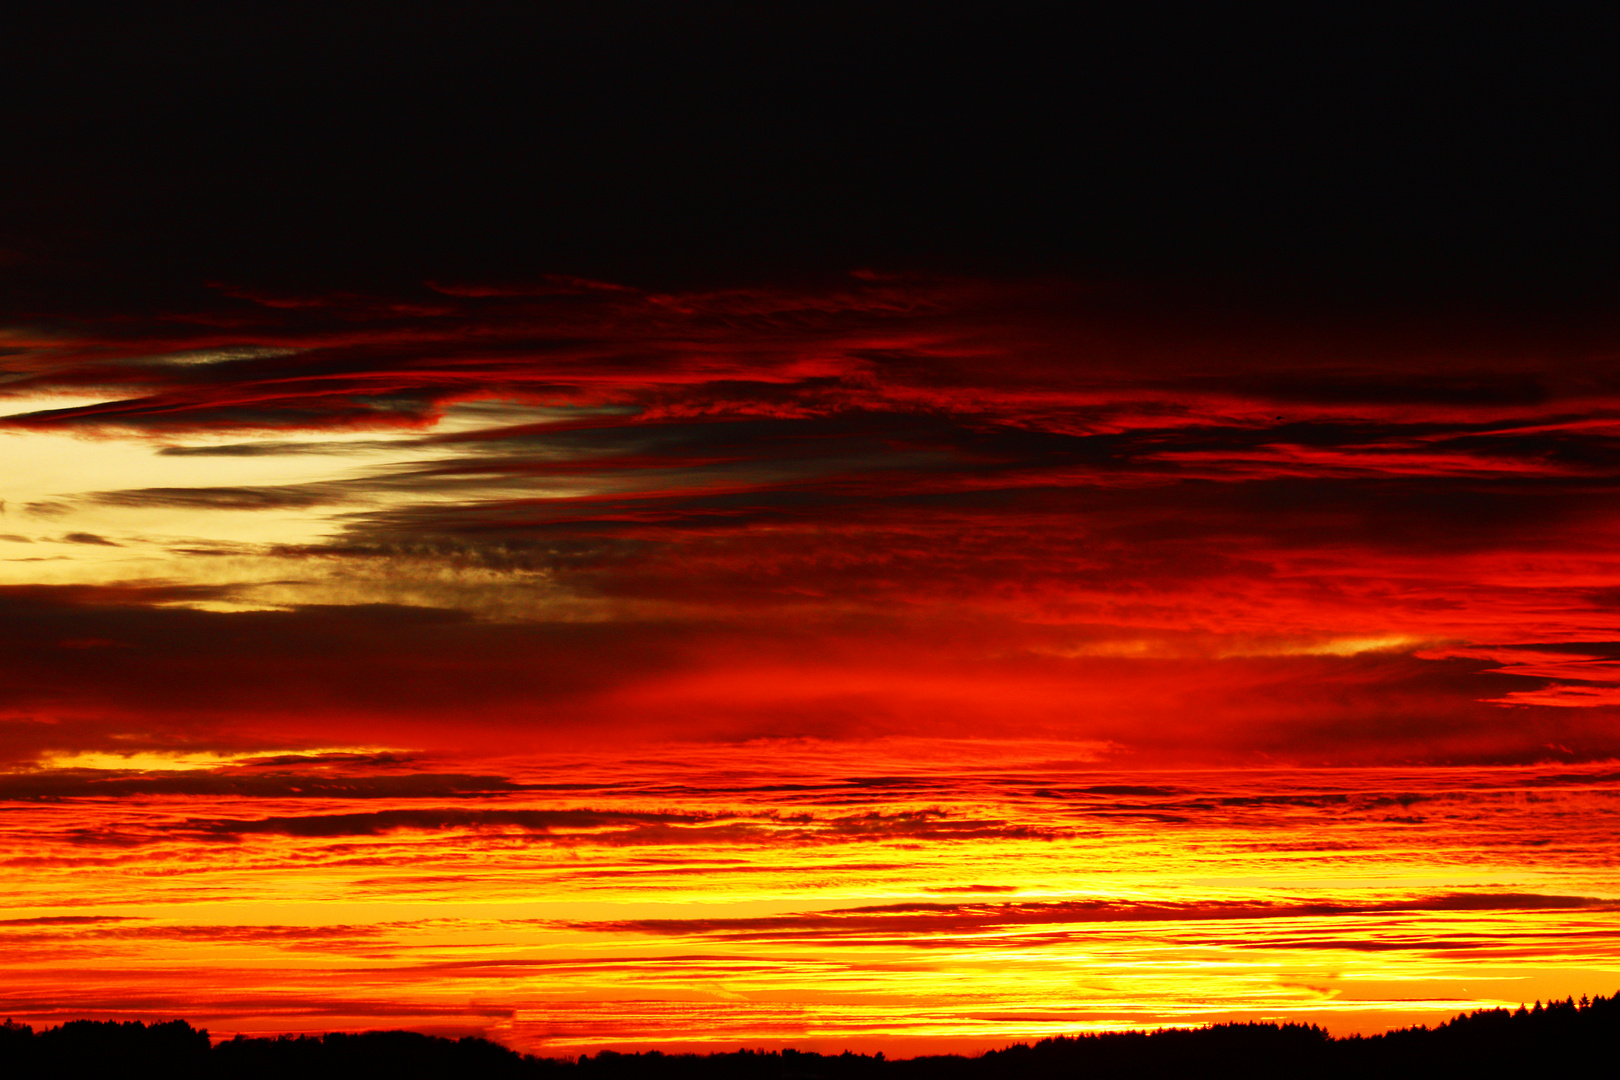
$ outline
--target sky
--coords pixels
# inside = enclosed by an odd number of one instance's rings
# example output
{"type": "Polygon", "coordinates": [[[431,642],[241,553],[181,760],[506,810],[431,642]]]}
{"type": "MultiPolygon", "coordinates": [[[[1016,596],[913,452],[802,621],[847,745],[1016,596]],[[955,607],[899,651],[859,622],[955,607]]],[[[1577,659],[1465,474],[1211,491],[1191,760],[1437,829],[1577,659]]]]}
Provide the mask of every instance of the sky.
{"type": "Polygon", "coordinates": [[[219,1035],[384,1028],[483,1035],[544,1056],[611,1048],[974,1051],[1065,1032],[1264,1018],[1363,1032],[1620,986],[1620,555],[1620,326],[1608,85],[1596,27],[1499,22],[1162,20],[1095,13],[1061,26],[1014,14],[954,16],[897,5],[776,14],[716,3],[661,15],[632,4],[485,16],[403,5],[383,24],[336,12],[170,18],[157,11],[72,27],[39,13],[7,49],[5,141],[24,161],[0,185],[0,866],[0,1012],[39,1026],[74,1018],[186,1019],[219,1035]]]}

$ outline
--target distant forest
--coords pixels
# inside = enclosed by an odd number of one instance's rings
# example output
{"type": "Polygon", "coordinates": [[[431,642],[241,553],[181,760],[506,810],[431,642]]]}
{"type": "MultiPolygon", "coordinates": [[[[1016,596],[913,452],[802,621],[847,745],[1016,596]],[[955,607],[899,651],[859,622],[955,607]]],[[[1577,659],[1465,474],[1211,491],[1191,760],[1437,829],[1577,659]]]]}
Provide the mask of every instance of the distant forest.
{"type": "Polygon", "coordinates": [[[1420,1027],[1336,1039],[1314,1025],[1256,1023],[1055,1037],[970,1057],[950,1055],[887,1061],[883,1055],[826,1055],[785,1050],[688,1055],[602,1052],[567,1061],[527,1056],[481,1038],[449,1039],[402,1031],[229,1039],[212,1045],[207,1033],[179,1020],[157,1023],[77,1020],[40,1031],[8,1020],[0,1028],[0,1077],[210,1078],[256,1080],[370,1080],[546,1078],[552,1080],[1032,1080],[1263,1078],[1302,1080],[1480,1077],[1611,1077],[1620,1071],[1620,999],[1617,995],[1466,1014],[1432,1029],[1420,1027]]]}

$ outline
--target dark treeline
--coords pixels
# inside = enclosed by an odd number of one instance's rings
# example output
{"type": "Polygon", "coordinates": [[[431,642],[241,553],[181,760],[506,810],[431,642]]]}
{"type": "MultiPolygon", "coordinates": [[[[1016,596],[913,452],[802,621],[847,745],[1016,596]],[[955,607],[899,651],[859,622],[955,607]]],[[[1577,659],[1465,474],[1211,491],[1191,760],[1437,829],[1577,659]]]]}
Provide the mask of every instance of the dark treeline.
{"type": "Polygon", "coordinates": [[[321,1080],[325,1078],[545,1078],[549,1080],[1007,1080],[1218,1077],[1303,1080],[1524,1076],[1610,1074],[1620,1058],[1620,999],[1616,996],[1467,1014],[1438,1026],[1335,1039],[1314,1025],[1257,1023],[1055,1037],[970,1057],[950,1055],[894,1060],[848,1052],[835,1056],[793,1051],[741,1051],[708,1055],[604,1052],[570,1061],[526,1056],[481,1038],[450,1039],[402,1031],[251,1038],[239,1036],[212,1046],[207,1033],[179,1020],[159,1023],[78,1020],[40,1031],[7,1020],[0,1028],[0,1075],[8,1077],[132,1077],[321,1080]]]}

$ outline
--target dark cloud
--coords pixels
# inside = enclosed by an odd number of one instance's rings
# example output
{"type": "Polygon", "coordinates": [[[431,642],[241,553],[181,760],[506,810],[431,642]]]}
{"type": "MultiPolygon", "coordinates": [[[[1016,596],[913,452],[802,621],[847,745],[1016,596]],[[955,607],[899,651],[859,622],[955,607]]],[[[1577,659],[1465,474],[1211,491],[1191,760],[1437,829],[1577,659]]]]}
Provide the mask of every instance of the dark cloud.
{"type": "Polygon", "coordinates": [[[1274,401],[1387,406],[1396,405],[1530,406],[1543,405],[1550,397],[1549,387],[1537,375],[1528,373],[1506,373],[1481,376],[1458,372],[1438,375],[1410,374],[1404,377],[1386,376],[1347,377],[1333,372],[1314,376],[1298,374],[1265,376],[1245,384],[1240,378],[1233,385],[1245,388],[1259,398],[1274,401]]]}
{"type": "Polygon", "coordinates": [[[387,447],[394,444],[383,442],[349,441],[333,442],[262,441],[258,442],[215,445],[183,446],[174,445],[158,448],[157,453],[164,456],[246,457],[316,454],[342,455],[387,447]]]}
{"type": "MultiPolygon", "coordinates": [[[[232,839],[253,835],[275,835],[314,838],[380,835],[398,830],[509,829],[544,837],[554,843],[579,845],[730,844],[790,846],[870,840],[992,840],[1053,839],[1063,831],[1036,824],[953,816],[941,810],[877,812],[819,818],[802,815],[787,819],[727,820],[713,813],[647,813],[587,810],[455,809],[427,808],[242,820],[188,820],[182,831],[198,837],[232,839]]],[[[85,841],[101,842],[97,836],[87,834],[85,841]]]]}
{"type": "Polygon", "coordinates": [[[1176,794],[1179,789],[1147,785],[1095,785],[1080,789],[1078,793],[1117,796],[1167,796],[1176,794]]]}
{"type": "Polygon", "coordinates": [[[69,543],[109,546],[123,546],[100,535],[84,532],[72,532],[62,535],[61,540],[69,543]]]}
{"type": "MultiPolygon", "coordinates": [[[[517,784],[502,777],[423,773],[389,776],[349,776],[286,772],[254,774],[236,770],[144,774],[102,770],[65,769],[0,774],[0,800],[44,800],[170,796],[198,796],[222,798],[368,799],[476,797],[534,789],[532,785],[517,784]]],[[[280,760],[287,764],[309,760],[292,756],[280,760]]]]}
{"type": "MultiPolygon", "coordinates": [[[[379,605],[313,606],[283,611],[212,612],[177,606],[234,595],[218,586],[23,587],[0,590],[0,705],[12,718],[0,731],[7,756],[25,762],[49,751],[96,750],[115,753],[198,748],[265,754],[268,747],[298,745],[517,747],[656,737],[743,739],[790,734],[837,738],[907,733],[1088,738],[1144,755],[1269,754],[1292,760],[1540,760],[1556,743],[1558,756],[1601,757],[1615,750],[1605,709],[1505,709],[1481,700],[1547,686],[1546,675],[1514,673],[1488,657],[1425,659],[1398,650],[1347,656],[1263,655],[1214,657],[1207,641],[1166,638],[1159,656],[1087,655],[1088,640],[1107,645],[1121,629],[1032,624],[990,615],[940,623],[937,598],[917,609],[832,616],[790,607],[704,619],[487,623],[450,610],[379,605]],[[461,734],[452,739],[436,727],[450,717],[461,734]],[[1023,704],[1014,716],[1003,705],[1015,693],[1023,704]]],[[[229,778],[117,779],[131,791],[164,783],[252,787],[240,769],[229,778]]],[[[756,570],[755,589],[778,587],[756,570]]]]}
{"type": "MultiPolygon", "coordinates": [[[[375,745],[380,732],[391,729],[390,743],[413,725],[455,716],[485,732],[489,724],[521,730],[543,713],[551,724],[583,725],[590,709],[568,715],[588,698],[623,684],[627,663],[644,678],[685,665],[691,631],[664,623],[636,627],[572,623],[500,624],[476,622],[458,611],[386,606],[314,607],[296,611],[206,612],[171,605],[232,597],[233,589],[207,586],[131,585],[115,586],[11,587],[0,590],[0,669],[5,673],[0,709],[21,721],[44,712],[52,723],[9,723],[0,729],[0,744],[29,758],[44,747],[122,751],[172,748],[202,737],[208,747],[235,749],[234,723],[290,725],[268,745],[288,745],[287,734],[300,727],[321,744],[375,745]],[[60,642],[94,639],[114,644],[100,649],[62,648],[60,642]]],[[[262,752],[267,742],[250,737],[246,748],[262,752]]]]}
{"type": "Polygon", "coordinates": [[[27,918],[0,920],[0,927],[35,926],[61,926],[70,927],[93,926],[111,923],[121,923],[135,921],[141,921],[140,917],[98,915],[96,916],[46,916],[27,918]]]}
{"type": "Polygon", "coordinates": [[[326,752],[279,754],[243,759],[235,763],[240,767],[269,768],[282,768],[292,766],[302,766],[308,768],[328,768],[335,767],[347,770],[372,768],[389,769],[409,768],[415,761],[414,757],[389,752],[373,753],[332,751],[326,752]]]}
{"type": "MultiPolygon", "coordinates": [[[[1617,327],[1591,317],[1519,328],[1478,310],[1443,313],[1421,334],[1368,310],[1304,322],[1161,290],[1084,287],[1052,280],[845,277],[808,288],[773,285],[671,294],[625,289],[513,298],[407,290],[391,296],[319,293],[280,298],[246,291],[222,301],[231,313],[148,312],[54,341],[16,359],[11,394],[128,386],[124,398],[6,417],[4,425],[25,429],[112,427],[160,431],[422,428],[452,402],[493,395],[640,413],[647,419],[824,417],[859,411],[906,413],[916,421],[953,413],[1026,427],[1106,433],[1112,420],[1147,411],[1180,421],[1201,416],[1269,428],[1273,406],[1286,424],[1323,413],[1342,421],[1401,412],[1401,423],[1479,423],[1486,417],[1541,416],[1571,399],[1612,398],[1616,387],[1576,374],[1612,347],[1617,327]],[[129,355],[233,349],[245,338],[280,343],[280,351],[207,364],[157,364],[129,355]]],[[[165,454],[245,455],[348,452],[342,444],[281,440],[162,448],[165,454]]]]}
{"type": "Polygon", "coordinates": [[[61,616],[71,618],[70,611],[102,611],[119,608],[141,609],[151,606],[228,599],[234,595],[234,586],[191,585],[160,581],[136,581],[105,584],[61,585],[11,585],[0,587],[0,600],[42,615],[54,610],[61,616]]]}
{"type": "Polygon", "coordinates": [[[94,493],[85,497],[96,504],[126,507],[155,507],[208,510],[263,510],[300,509],[346,500],[341,486],[326,484],[305,484],[274,487],[147,488],[94,493]]]}
{"type": "Polygon", "coordinates": [[[462,828],[506,828],[546,835],[556,834],[558,830],[584,830],[616,827],[625,830],[674,824],[691,825],[704,821],[704,815],[682,814],[633,814],[609,811],[482,809],[446,809],[392,810],[351,814],[335,814],[241,820],[191,820],[185,827],[203,836],[233,837],[268,834],[307,837],[373,836],[404,829],[435,831],[462,828]]]}
{"type": "MultiPolygon", "coordinates": [[[[1110,901],[962,904],[907,903],[788,915],[739,918],[652,919],[571,923],[576,927],[603,932],[629,932],[659,935],[702,935],[734,940],[837,938],[846,935],[891,935],[902,941],[931,931],[956,933],[1018,926],[1063,925],[1126,922],[1242,921],[1450,911],[1552,911],[1578,909],[1607,912],[1616,909],[1615,902],[1591,897],[1527,894],[1446,894],[1385,903],[1192,901],[1181,903],[1138,903],[1110,901]]],[[[1270,945],[1276,938],[1267,934],[1263,942],[1270,945]]]]}
{"type": "Polygon", "coordinates": [[[378,939],[387,931],[382,927],[371,925],[331,925],[309,926],[272,925],[208,925],[142,924],[146,919],[92,918],[74,922],[63,919],[0,922],[0,940],[15,945],[41,942],[170,940],[203,942],[220,944],[289,943],[378,939]],[[24,925],[36,928],[29,932],[13,931],[11,927],[24,925]]]}

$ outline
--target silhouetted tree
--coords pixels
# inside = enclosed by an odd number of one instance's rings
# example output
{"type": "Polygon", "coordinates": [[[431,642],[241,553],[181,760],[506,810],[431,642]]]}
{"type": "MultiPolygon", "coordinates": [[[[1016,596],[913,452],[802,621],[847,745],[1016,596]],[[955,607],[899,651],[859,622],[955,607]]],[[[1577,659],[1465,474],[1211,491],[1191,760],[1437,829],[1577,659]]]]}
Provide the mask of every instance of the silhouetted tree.
{"type": "Polygon", "coordinates": [[[1191,1078],[1247,1080],[1413,1080],[1557,1077],[1609,1072],[1620,1057],[1620,994],[1549,1002],[1532,1008],[1480,1010],[1440,1024],[1337,1039],[1315,1025],[1235,1023],[1208,1027],[1063,1036],[1010,1046],[972,1058],[946,1055],[887,1061],[883,1054],[829,1056],[786,1049],[701,1055],[604,1051],[564,1062],[526,1056],[481,1038],[450,1039],[400,1031],[249,1038],[241,1035],[210,1048],[208,1034],[180,1021],[153,1024],[80,1020],[42,1031],[8,1020],[0,1027],[0,1078],[37,1076],[233,1080],[439,1080],[445,1078],[476,1080],[1027,1080],[1187,1080],[1191,1078]]]}

